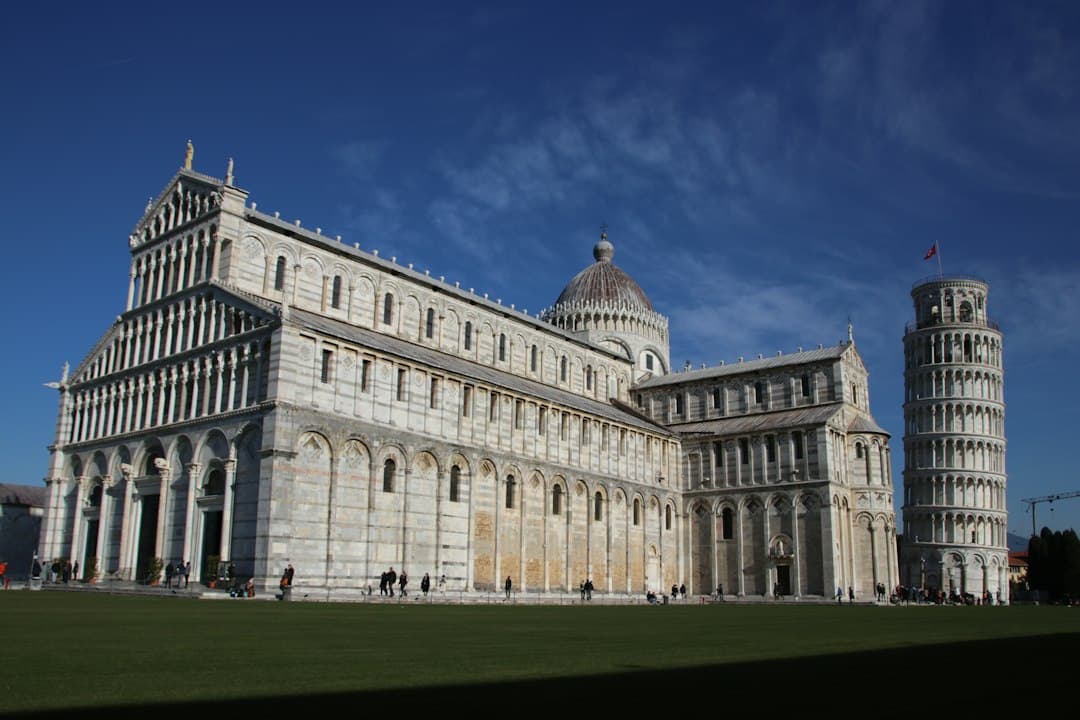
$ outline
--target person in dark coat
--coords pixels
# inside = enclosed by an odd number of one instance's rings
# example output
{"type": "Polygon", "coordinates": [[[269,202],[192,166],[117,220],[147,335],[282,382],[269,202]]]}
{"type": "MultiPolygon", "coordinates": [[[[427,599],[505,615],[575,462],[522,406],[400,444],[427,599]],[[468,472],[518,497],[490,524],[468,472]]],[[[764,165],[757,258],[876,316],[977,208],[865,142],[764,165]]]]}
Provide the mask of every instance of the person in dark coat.
{"type": "Polygon", "coordinates": [[[505,596],[508,600],[510,597],[512,584],[511,577],[507,575],[504,585],[505,592],[505,596]]]}
{"type": "Polygon", "coordinates": [[[424,577],[422,578],[420,587],[425,597],[427,598],[430,587],[430,578],[428,573],[425,573],[424,577]]]}
{"type": "Polygon", "coordinates": [[[387,581],[389,596],[392,597],[394,596],[394,592],[393,588],[397,580],[397,574],[391,566],[387,574],[387,581]]]}

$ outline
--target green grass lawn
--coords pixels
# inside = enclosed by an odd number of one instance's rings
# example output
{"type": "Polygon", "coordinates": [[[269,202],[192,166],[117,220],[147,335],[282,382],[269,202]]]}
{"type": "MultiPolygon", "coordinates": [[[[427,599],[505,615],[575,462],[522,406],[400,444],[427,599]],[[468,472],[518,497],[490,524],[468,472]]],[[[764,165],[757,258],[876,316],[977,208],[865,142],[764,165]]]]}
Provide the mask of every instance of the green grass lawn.
{"type": "MultiPolygon", "coordinates": [[[[119,712],[149,707],[194,709],[239,705],[272,709],[344,700],[365,707],[417,698],[472,698],[483,687],[483,696],[525,701],[530,693],[549,700],[567,694],[706,685],[705,689],[743,691],[756,683],[768,692],[808,692],[837,681],[850,684],[897,674],[943,663],[951,678],[945,686],[1003,672],[1013,654],[1076,652],[1080,629],[1080,609],[1058,607],[888,607],[812,605],[571,606],[567,607],[430,605],[419,603],[333,604],[134,597],[84,593],[0,592],[4,634],[1,680],[4,713],[110,707],[119,712]]],[[[946,692],[931,681],[926,692],[946,692]]]]}

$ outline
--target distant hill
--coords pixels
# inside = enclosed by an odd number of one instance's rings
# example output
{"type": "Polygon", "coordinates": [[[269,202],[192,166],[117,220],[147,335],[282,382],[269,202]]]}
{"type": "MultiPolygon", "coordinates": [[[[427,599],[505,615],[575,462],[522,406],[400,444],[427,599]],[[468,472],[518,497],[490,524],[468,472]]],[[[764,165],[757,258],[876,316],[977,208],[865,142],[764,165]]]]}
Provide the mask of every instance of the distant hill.
{"type": "Polygon", "coordinates": [[[1007,544],[1009,552],[1027,552],[1030,537],[1018,535],[1011,533],[1007,533],[1007,544]]]}

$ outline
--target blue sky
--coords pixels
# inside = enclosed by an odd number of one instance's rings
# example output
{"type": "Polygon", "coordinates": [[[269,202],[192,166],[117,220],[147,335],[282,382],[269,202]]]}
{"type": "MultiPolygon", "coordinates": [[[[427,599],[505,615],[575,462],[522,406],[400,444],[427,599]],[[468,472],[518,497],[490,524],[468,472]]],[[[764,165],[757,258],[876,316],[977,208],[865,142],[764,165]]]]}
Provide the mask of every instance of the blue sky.
{"type": "MultiPolygon", "coordinates": [[[[616,249],[615,262],[634,277],[670,322],[672,364],[679,369],[843,340],[849,318],[871,375],[871,409],[891,434],[899,516],[902,472],[903,327],[913,316],[909,288],[939,268],[922,256],[937,241],[945,274],[976,275],[991,283],[989,310],[1004,330],[1009,530],[1028,534],[1033,519],[1023,498],[1080,490],[1080,474],[1068,454],[1077,437],[1080,385],[1071,377],[1080,360],[1080,253],[1075,246],[1080,190],[1080,4],[955,2],[588,3],[337,3],[173,4],[21,3],[5,11],[8,31],[0,48],[3,248],[0,374],[6,408],[0,419],[5,483],[41,484],[54,431],[58,398],[42,383],[58,379],[64,361],[76,366],[125,305],[129,262],[127,238],[149,198],[157,195],[179,166],[189,137],[195,145],[195,169],[220,177],[232,156],[237,180],[260,208],[416,267],[535,313],[553,302],[568,279],[588,264],[602,223],[616,249]]],[[[1080,528],[1080,498],[1036,506],[1038,527],[1080,528]]]]}

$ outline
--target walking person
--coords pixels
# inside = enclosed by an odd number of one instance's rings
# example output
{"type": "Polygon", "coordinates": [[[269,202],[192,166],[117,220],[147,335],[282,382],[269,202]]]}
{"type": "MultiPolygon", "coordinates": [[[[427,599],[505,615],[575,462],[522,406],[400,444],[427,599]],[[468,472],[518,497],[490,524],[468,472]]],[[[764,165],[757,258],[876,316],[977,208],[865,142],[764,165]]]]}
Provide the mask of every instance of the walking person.
{"type": "Polygon", "coordinates": [[[855,594],[854,590],[852,586],[849,586],[848,590],[849,604],[853,604],[855,596],[855,594]]]}
{"type": "Polygon", "coordinates": [[[191,565],[190,561],[186,561],[183,566],[184,586],[185,590],[188,587],[191,569],[191,565]]]}
{"type": "MultiPolygon", "coordinates": [[[[8,563],[5,559],[4,561],[0,561],[0,584],[5,590],[9,589],[9,580],[7,576],[7,571],[8,563]]],[[[35,563],[37,562],[35,558],[35,563]]]]}
{"type": "Polygon", "coordinates": [[[397,580],[397,574],[391,566],[387,574],[387,583],[388,593],[390,597],[394,597],[394,586],[397,580]]]}
{"type": "Polygon", "coordinates": [[[844,595],[842,587],[838,586],[836,590],[836,598],[838,604],[842,604],[843,597],[844,595]]]}
{"type": "Polygon", "coordinates": [[[506,599],[510,599],[512,583],[510,576],[507,577],[504,584],[505,594],[506,599]]]}
{"type": "Polygon", "coordinates": [[[400,596],[403,597],[407,596],[406,586],[408,581],[407,577],[407,573],[403,570],[400,576],[399,580],[400,596]]]}
{"type": "Polygon", "coordinates": [[[166,583],[166,588],[171,588],[173,569],[171,562],[165,564],[164,572],[166,583]]]}
{"type": "Polygon", "coordinates": [[[428,573],[425,573],[424,577],[422,578],[420,587],[425,598],[429,595],[428,594],[430,587],[430,578],[428,573]]]}

